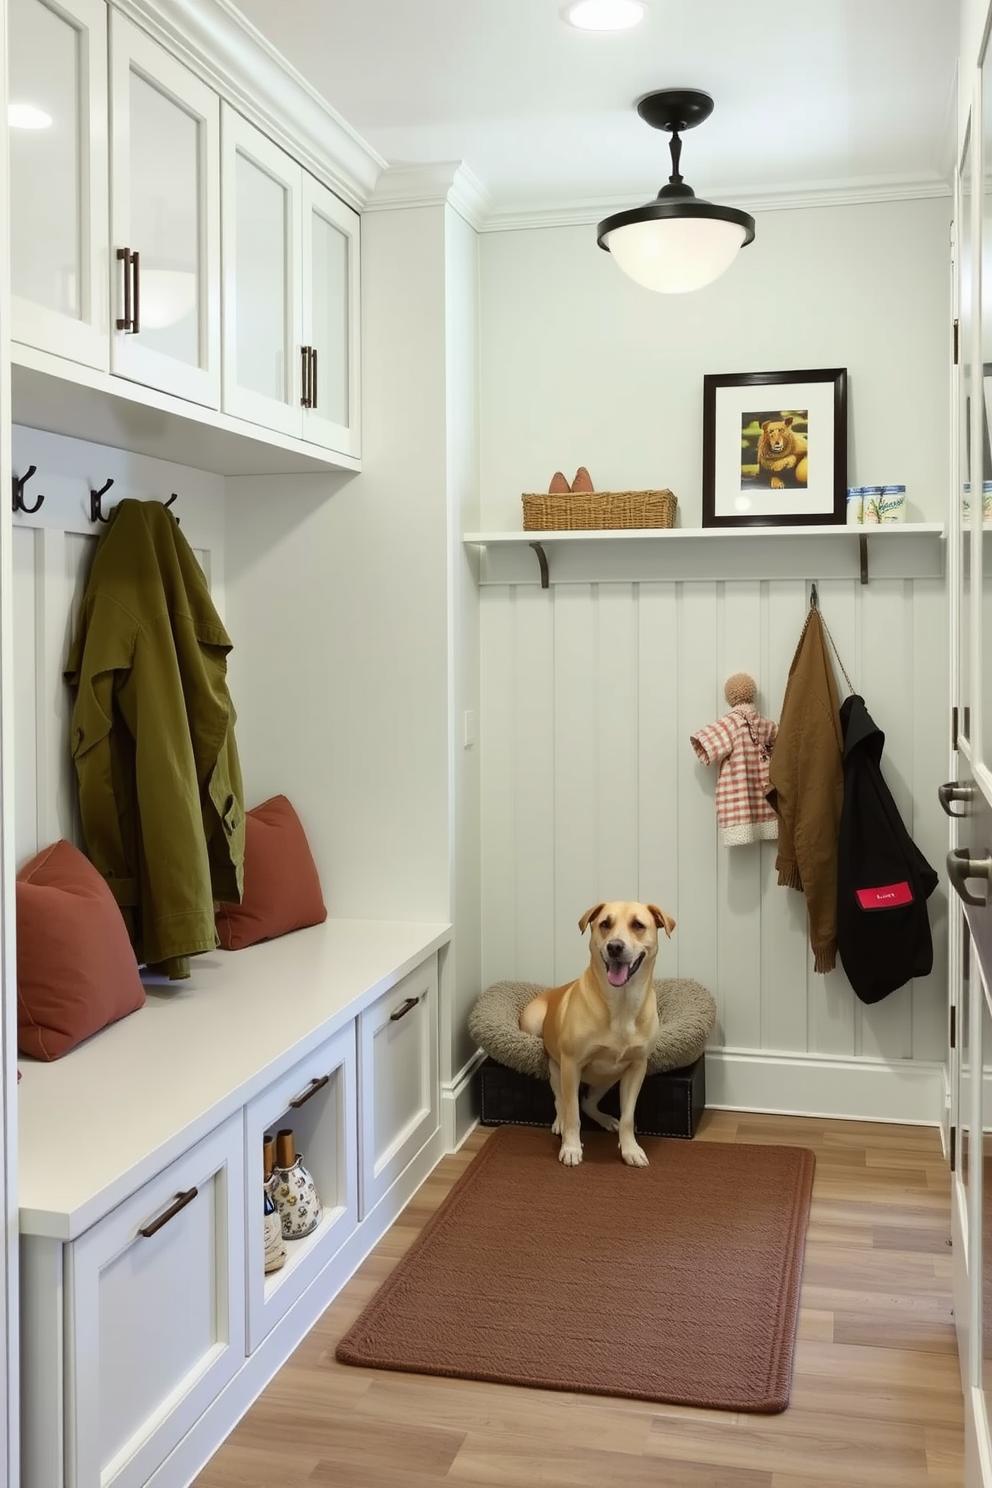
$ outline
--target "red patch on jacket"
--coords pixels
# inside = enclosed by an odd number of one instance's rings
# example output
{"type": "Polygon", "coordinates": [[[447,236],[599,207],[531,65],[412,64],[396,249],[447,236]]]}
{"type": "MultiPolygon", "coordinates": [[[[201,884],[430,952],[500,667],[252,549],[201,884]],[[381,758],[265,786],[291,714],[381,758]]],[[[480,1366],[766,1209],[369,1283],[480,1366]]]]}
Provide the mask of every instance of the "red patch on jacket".
{"type": "Polygon", "coordinates": [[[873,910],[892,908],[913,902],[913,893],[907,880],[897,883],[879,887],[860,889],[855,891],[862,909],[873,910]]]}

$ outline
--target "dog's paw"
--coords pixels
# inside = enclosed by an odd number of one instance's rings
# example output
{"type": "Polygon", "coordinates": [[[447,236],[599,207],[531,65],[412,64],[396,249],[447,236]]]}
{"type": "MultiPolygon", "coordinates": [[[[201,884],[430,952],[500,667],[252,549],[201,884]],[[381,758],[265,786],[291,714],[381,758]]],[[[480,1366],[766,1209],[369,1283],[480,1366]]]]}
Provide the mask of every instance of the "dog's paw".
{"type": "Polygon", "coordinates": [[[777,476],[772,476],[770,483],[772,489],[784,489],[784,482],[777,476]]]}
{"type": "Polygon", "coordinates": [[[559,1152],[559,1162],[566,1166],[578,1166],[582,1161],[582,1148],[580,1144],[569,1144],[563,1143],[559,1152]]]}
{"type": "Polygon", "coordinates": [[[641,1146],[635,1142],[621,1149],[621,1156],[626,1164],[638,1167],[644,1167],[649,1165],[649,1159],[641,1146]]]}
{"type": "Polygon", "coordinates": [[[560,1136],[562,1131],[561,1119],[556,1114],[551,1130],[553,1135],[560,1136]]]}

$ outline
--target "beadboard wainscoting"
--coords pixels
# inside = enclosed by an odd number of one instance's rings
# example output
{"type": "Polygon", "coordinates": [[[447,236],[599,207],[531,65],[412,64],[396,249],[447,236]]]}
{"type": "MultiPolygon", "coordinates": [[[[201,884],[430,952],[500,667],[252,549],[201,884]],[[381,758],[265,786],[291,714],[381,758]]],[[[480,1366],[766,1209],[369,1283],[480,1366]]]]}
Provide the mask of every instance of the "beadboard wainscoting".
{"type": "MultiPolygon", "coordinates": [[[[708,581],[485,584],[480,588],[483,893],[483,983],[511,977],[553,986],[578,974],[587,953],[578,918],[602,897],[656,901],[678,921],[673,938],[662,942],[656,975],[697,978],[717,997],[718,1018],[706,1064],[709,1105],[944,1124],[947,1000],[946,821],[938,805],[937,786],[948,777],[950,753],[946,604],[942,578],[816,579],[816,544],[809,543],[810,569],[803,577],[708,581]],[[760,712],[778,719],[790,665],[809,606],[810,581],[817,581],[819,605],[852,683],[887,736],[882,767],[904,822],[942,879],[929,902],[935,970],[870,1007],[858,1001],[840,967],[825,976],[813,972],[802,894],[777,885],[774,841],[729,849],[720,842],[715,813],[716,770],[697,762],[689,735],[729,711],[722,692],[727,675],[742,669],[755,676],[760,712]]],[[[848,689],[835,667],[841,698],[848,689]]]]}

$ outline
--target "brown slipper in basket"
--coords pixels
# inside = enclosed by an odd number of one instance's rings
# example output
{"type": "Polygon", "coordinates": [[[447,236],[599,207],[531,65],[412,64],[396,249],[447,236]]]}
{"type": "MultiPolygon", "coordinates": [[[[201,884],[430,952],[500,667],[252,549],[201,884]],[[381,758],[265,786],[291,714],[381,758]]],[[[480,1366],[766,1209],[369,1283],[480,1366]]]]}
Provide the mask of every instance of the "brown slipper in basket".
{"type": "Polygon", "coordinates": [[[567,479],[561,471],[557,471],[552,478],[548,490],[549,494],[564,494],[569,493],[571,489],[567,479]]]}
{"type": "Polygon", "coordinates": [[[570,488],[572,493],[592,493],[595,489],[589,473],[586,467],[580,466],[577,471],[570,488]]]}

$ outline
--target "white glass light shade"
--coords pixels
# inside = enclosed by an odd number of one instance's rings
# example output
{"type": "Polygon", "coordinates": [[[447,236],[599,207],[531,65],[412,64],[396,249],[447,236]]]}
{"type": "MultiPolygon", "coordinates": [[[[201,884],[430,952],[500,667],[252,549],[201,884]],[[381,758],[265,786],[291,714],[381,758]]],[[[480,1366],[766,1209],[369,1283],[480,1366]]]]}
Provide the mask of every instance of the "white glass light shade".
{"type": "Polygon", "coordinates": [[[716,280],[730,267],[747,237],[746,229],[738,223],[713,217],[669,217],[626,224],[612,230],[602,240],[623,272],[643,287],[665,293],[683,293],[698,289],[716,280]]]}
{"type": "Polygon", "coordinates": [[[189,271],[178,271],[146,268],[142,264],[140,278],[140,323],[149,329],[161,329],[179,322],[194,308],[197,285],[196,273],[189,271]]]}
{"type": "Polygon", "coordinates": [[[645,6],[638,0],[575,0],[565,8],[563,13],[565,20],[576,28],[593,31],[627,30],[637,25],[644,18],[645,6]]]}

